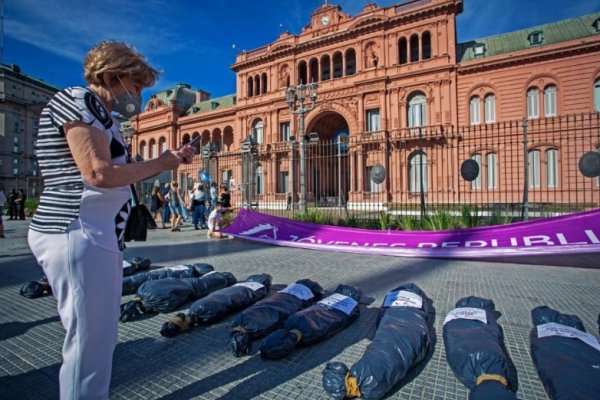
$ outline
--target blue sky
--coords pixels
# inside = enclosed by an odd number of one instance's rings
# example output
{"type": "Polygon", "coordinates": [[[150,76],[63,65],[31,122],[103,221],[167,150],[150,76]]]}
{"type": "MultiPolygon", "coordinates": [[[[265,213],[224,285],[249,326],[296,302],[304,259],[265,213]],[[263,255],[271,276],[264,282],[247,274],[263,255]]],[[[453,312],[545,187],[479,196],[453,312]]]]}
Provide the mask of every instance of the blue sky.
{"type": "MultiPolygon", "coordinates": [[[[217,97],[235,92],[235,75],[230,69],[237,53],[265,45],[277,39],[284,30],[297,35],[309,21],[311,13],[323,4],[324,0],[128,0],[5,0],[4,5],[4,41],[3,62],[19,64],[23,72],[59,87],[84,84],[81,63],[88,49],[98,41],[106,39],[124,40],[132,44],[150,60],[163,74],[155,86],[144,93],[145,99],[152,92],[164,89],[180,82],[188,83],[217,97]]],[[[458,40],[461,42],[600,11],[600,0],[464,0],[464,11],[458,18],[458,40]]],[[[340,5],[343,11],[353,16],[360,12],[372,0],[336,0],[328,3],[340,5]]],[[[376,5],[383,7],[405,2],[404,0],[377,0],[376,5]]]]}

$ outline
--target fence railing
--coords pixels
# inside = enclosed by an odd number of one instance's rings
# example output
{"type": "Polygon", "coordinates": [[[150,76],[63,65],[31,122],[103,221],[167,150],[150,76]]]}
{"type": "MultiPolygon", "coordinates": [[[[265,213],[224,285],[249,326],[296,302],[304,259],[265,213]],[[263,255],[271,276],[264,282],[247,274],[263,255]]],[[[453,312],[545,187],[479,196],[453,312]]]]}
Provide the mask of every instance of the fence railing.
{"type": "MultiPolygon", "coordinates": [[[[600,114],[594,113],[463,127],[425,127],[363,133],[351,136],[347,143],[340,144],[329,138],[322,138],[316,143],[304,143],[307,207],[321,209],[342,218],[378,219],[382,212],[394,215],[421,215],[443,208],[455,213],[464,205],[475,207],[483,213],[490,213],[502,209],[505,213],[534,217],[600,207],[600,178],[589,178],[582,175],[578,167],[581,156],[588,151],[600,151],[600,114]],[[460,174],[464,160],[473,160],[480,172],[475,179],[468,181],[460,174]]],[[[291,217],[300,212],[298,205],[300,194],[300,143],[279,142],[255,145],[242,151],[211,153],[209,159],[197,155],[192,164],[180,168],[178,179],[184,187],[200,181],[202,171],[212,180],[229,186],[235,206],[249,205],[267,213],[291,217]]]]}

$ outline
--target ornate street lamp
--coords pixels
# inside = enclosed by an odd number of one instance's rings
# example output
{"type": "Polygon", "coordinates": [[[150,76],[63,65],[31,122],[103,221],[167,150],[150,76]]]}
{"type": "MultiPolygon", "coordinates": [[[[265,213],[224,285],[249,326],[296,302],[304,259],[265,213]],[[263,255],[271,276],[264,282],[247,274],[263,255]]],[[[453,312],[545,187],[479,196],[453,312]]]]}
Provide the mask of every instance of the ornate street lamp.
{"type": "Polygon", "coordinates": [[[306,171],[306,159],[305,148],[306,142],[311,138],[306,138],[304,125],[305,115],[309,112],[314,109],[317,98],[317,91],[318,83],[312,82],[309,84],[300,84],[295,87],[291,86],[285,89],[286,102],[292,114],[297,114],[299,117],[299,124],[298,135],[300,150],[300,197],[299,206],[301,211],[306,213],[307,209],[306,194],[306,181],[305,177],[306,171]],[[310,106],[304,104],[310,99],[310,106]]]}

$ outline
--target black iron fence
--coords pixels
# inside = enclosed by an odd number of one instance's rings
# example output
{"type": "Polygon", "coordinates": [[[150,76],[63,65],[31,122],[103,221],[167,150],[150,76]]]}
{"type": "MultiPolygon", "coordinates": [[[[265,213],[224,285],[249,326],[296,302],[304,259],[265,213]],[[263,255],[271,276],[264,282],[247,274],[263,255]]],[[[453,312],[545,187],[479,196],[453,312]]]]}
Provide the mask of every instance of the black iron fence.
{"type": "Polygon", "coordinates": [[[400,129],[388,131],[365,132],[348,137],[346,141],[313,138],[302,143],[288,141],[260,145],[247,139],[237,151],[217,152],[209,146],[188,166],[180,168],[177,179],[185,189],[198,182],[214,181],[228,186],[235,206],[248,206],[267,213],[290,217],[305,211],[298,208],[304,196],[309,210],[321,210],[335,218],[380,219],[382,214],[395,216],[414,215],[421,216],[444,209],[452,213],[467,205],[483,215],[499,211],[520,218],[544,216],[600,207],[600,178],[583,176],[579,164],[587,168],[587,175],[596,175],[598,158],[582,156],[590,152],[600,152],[600,114],[594,113],[455,128],[439,126],[400,129]],[[306,183],[304,193],[300,185],[302,174],[306,183]]]}

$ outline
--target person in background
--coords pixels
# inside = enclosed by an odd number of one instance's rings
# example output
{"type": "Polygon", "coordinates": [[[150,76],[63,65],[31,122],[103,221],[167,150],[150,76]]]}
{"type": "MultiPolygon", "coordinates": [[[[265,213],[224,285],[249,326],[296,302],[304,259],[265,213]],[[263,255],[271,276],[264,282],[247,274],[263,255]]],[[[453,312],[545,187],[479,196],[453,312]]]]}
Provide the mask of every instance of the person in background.
{"type": "Polygon", "coordinates": [[[35,150],[44,187],[28,233],[28,242],[33,254],[43,269],[57,303],[58,313],[66,333],[62,351],[63,362],[59,374],[60,400],[91,399],[108,399],[113,353],[117,340],[118,322],[122,288],[124,235],[131,208],[131,184],[177,168],[182,162],[190,163],[195,153],[191,145],[165,152],[156,158],[143,162],[129,163],[130,156],[117,119],[110,114],[114,111],[129,119],[141,111],[141,90],[153,85],[159,74],[136,50],[126,43],[115,41],[104,41],[93,47],[84,59],[84,75],[88,87],[74,86],[57,92],[42,111],[35,150]]]}
{"type": "Polygon", "coordinates": [[[292,203],[293,199],[292,198],[292,194],[288,192],[286,210],[291,210],[292,208],[292,203]]]}
{"type": "Polygon", "coordinates": [[[215,207],[216,203],[218,199],[217,188],[217,183],[213,181],[210,185],[210,191],[209,189],[210,199],[210,205],[209,212],[212,212],[215,207]]]}
{"type": "Polygon", "coordinates": [[[215,207],[209,215],[207,224],[208,228],[207,237],[210,238],[212,237],[217,238],[223,238],[224,236],[219,230],[221,229],[222,221],[222,207],[221,203],[217,201],[215,207]]]}
{"type": "Polygon", "coordinates": [[[160,215],[163,227],[164,225],[164,220],[162,220],[162,210],[164,199],[159,186],[153,186],[151,193],[151,199],[150,210],[155,221],[160,215]]]}
{"type": "Polygon", "coordinates": [[[224,211],[230,211],[232,210],[231,199],[231,195],[229,191],[228,187],[226,184],[222,184],[220,188],[221,188],[221,192],[219,196],[219,202],[221,202],[222,207],[224,211]]]}
{"type": "Polygon", "coordinates": [[[168,196],[170,189],[170,185],[167,181],[164,186],[164,189],[162,190],[163,202],[162,226],[163,230],[164,229],[166,228],[165,224],[170,221],[171,217],[171,213],[169,203],[169,196],[168,196]]]}
{"type": "Polygon", "coordinates": [[[173,232],[180,231],[179,225],[182,220],[182,209],[185,205],[179,193],[178,187],[178,183],[176,181],[172,181],[170,186],[169,195],[168,193],[170,211],[171,213],[171,231],[173,232]]]}
{"type": "Polygon", "coordinates": [[[9,212],[10,220],[17,219],[18,217],[16,200],[17,198],[17,194],[16,189],[13,188],[10,193],[8,197],[9,208],[9,212]]]}
{"type": "Polygon", "coordinates": [[[26,196],[22,189],[17,190],[17,195],[15,200],[16,208],[16,212],[15,219],[25,220],[25,208],[26,196]]]}
{"type": "Polygon", "coordinates": [[[7,200],[7,198],[4,192],[4,190],[0,190],[0,205],[2,208],[2,212],[0,212],[0,238],[5,238],[4,232],[4,228],[3,224],[2,217],[7,200]]]}
{"type": "Polygon", "coordinates": [[[192,217],[192,221],[194,225],[194,230],[205,229],[206,227],[205,215],[206,201],[206,195],[204,191],[204,186],[200,183],[196,188],[191,196],[191,208],[193,213],[192,217]],[[200,227],[197,225],[200,224],[200,227]]]}

